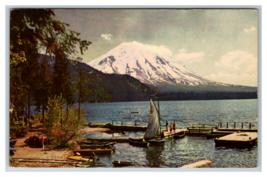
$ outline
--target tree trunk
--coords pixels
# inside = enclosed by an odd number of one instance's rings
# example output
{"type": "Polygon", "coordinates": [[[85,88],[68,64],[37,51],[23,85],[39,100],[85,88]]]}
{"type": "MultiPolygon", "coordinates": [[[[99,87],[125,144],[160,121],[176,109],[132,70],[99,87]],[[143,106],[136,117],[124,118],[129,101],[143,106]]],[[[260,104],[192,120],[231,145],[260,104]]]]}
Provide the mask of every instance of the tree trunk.
{"type": "Polygon", "coordinates": [[[26,119],[26,126],[28,123],[29,118],[30,120],[30,89],[28,92],[28,115],[26,119]]]}

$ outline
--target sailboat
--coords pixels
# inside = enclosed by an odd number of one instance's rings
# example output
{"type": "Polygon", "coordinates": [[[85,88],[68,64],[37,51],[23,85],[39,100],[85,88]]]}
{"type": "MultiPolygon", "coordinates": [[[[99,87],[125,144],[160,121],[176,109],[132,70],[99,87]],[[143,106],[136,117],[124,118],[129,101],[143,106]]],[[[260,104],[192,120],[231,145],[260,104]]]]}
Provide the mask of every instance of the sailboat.
{"type": "MultiPolygon", "coordinates": [[[[155,104],[152,99],[152,95],[150,98],[150,114],[147,129],[143,137],[137,138],[130,138],[129,136],[129,143],[135,145],[139,145],[147,143],[151,144],[160,144],[165,142],[165,140],[160,138],[161,134],[160,117],[160,113],[158,109],[156,107],[155,104]]],[[[158,102],[158,107],[159,109],[159,100],[158,102]]],[[[153,97],[155,95],[154,93],[153,97]]],[[[158,91],[157,92],[158,94],[158,91]]]]}

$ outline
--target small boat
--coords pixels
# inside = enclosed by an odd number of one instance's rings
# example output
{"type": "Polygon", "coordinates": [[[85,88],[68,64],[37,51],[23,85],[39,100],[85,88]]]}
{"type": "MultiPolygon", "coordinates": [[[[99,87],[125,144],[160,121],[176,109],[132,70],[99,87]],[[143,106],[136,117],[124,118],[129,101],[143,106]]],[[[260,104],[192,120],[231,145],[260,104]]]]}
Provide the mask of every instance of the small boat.
{"type": "MultiPolygon", "coordinates": [[[[152,96],[156,95],[154,93],[150,98],[150,113],[147,128],[145,133],[142,137],[138,138],[133,138],[129,137],[129,143],[134,145],[135,143],[137,146],[139,141],[140,145],[145,145],[145,143],[149,143],[148,141],[159,137],[161,134],[160,118],[159,103],[159,99],[158,102],[158,110],[157,108],[155,105],[155,104],[152,99],[152,96]],[[142,142],[145,141],[147,142],[142,142]]],[[[152,143],[163,143],[164,140],[160,140],[160,141],[153,140],[152,143]]],[[[158,89],[157,92],[155,93],[158,93],[158,89]]],[[[157,98],[158,100],[158,95],[157,98]]]]}
{"type": "Polygon", "coordinates": [[[11,139],[9,140],[10,142],[10,146],[14,146],[16,144],[17,140],[15,139],[11,139]]]}
{"type": "Polygon", "coordinates": [[[129,136],[129,140],[133,141],[137,141],[142,142],[144,141],[144,138],[143,137],[137,138],[130,138],[129,136]]]}
{"type": "Polygon", "coordinates": [[[138,113],[140,112],[132,111],[130,112],[133,113],[138,113]]]}
{"type": "Polygon", "coordinates": [[[83,161],[88,162],[93,162],[93,159],[89,158],[84,158],[81,156],[69,156],[71,157],[67,157],[71,160],[83,161]]]}
{"type": "Polygon", "coordinates": [[[148,147],[149,145],[149,143],[144,141],[136,141],[129,139],[129,144],[140,147],[148,147]]]}
{"type": "Polygon", "coordinates": [[[81,150],[82,149],[95,148],[108,148],[112,147],[115,143],[113,142],[103,143],[105,142],[101,143],[88,143],[84,142],[84,143],[80,145],[81,150]]]}
{"type": "Polygon", "coordinates": [[[177,133],[173,135],[173,138],[176,139],[180,139],[184,137],[185,135],[185,131],[183,131],[178,133],[177,133]]]}
{"type": "Polygon", "coordinates": [[[134,166],[134,163],[129,161],[122,161],[114,160],[113,163],[113,165],[117,167],[126,166],[134,166]]]}
{"type": "Polygon", "coordinates": [[[150,144],[151,145],[155,145],[164,144],[166,140],[164,139],[159,139],[155,138],[155,139],[148,140],[148,141],[150,144]]]}
{"type": "Polygon", "coordinates": [[[112,150],[112,149],[109,148],[105,149],[95,148],[97,149],[88,149],[90,148],[87,149],[73,150],[74,153],[78,153],[77,152],[84,156],[88,155],[92,155],[93,153],[98,154],[111,154],[112,150]]]}

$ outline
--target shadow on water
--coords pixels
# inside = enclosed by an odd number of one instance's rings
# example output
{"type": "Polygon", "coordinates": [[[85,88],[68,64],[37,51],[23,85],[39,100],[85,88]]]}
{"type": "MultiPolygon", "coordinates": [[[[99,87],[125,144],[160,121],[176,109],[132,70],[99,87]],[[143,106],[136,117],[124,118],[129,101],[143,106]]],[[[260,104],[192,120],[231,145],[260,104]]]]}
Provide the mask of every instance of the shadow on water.
{"type": "Polygon", "coordinates": [[[147,154],[145,155],[147,162],[147,166],[150,167],[160,167],[164,165],[164,160],[162,156],[162,152],[164,151],[164,145],[158,145],[156,146],[151,146],[148,148],[143,148],[143,151],[147,154]]]}

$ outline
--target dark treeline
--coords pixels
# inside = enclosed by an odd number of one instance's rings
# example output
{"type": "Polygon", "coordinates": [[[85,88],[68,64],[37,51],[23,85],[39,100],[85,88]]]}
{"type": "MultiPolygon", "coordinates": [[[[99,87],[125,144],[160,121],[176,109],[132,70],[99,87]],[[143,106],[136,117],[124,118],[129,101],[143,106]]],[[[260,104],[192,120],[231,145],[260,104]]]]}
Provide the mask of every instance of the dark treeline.
{"type": "Polygon", "coordinates": [[[163,100],[209,100],[228,99],[257,99],[258,95],[257,96],[257,92],[177,92],[175,93],[161,93],[160,95],[160,99],[163,100]]]}

